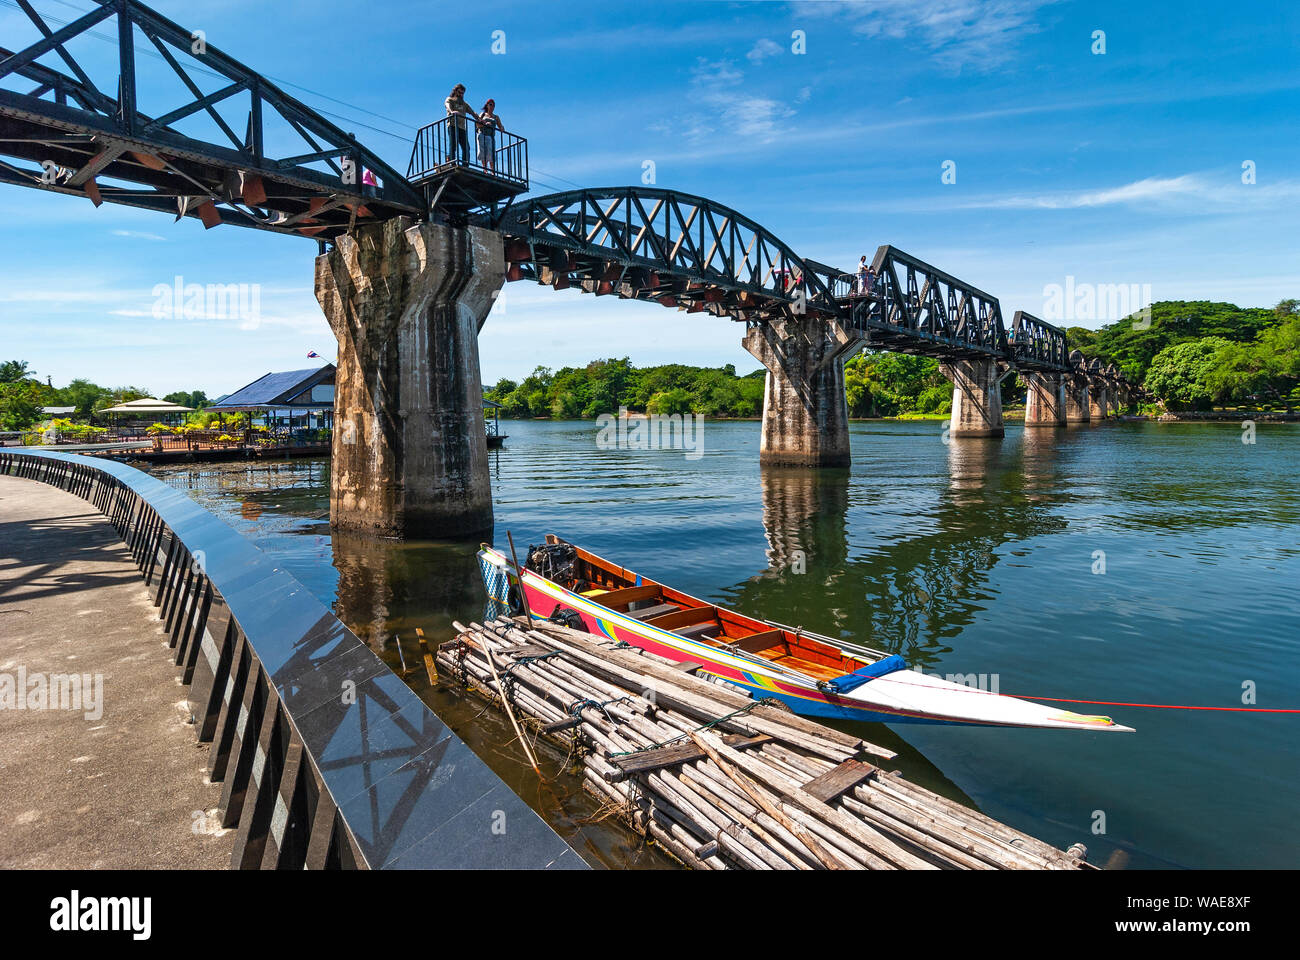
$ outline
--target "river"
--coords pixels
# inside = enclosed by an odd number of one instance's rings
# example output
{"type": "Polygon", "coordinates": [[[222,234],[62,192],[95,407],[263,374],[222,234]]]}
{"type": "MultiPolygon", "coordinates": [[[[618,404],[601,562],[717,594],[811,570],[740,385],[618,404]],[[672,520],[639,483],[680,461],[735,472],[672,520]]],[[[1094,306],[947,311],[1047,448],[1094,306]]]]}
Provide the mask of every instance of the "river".
{"type": "MultiPolygon", "coordinates": [[[[729,607],[902,654],[911,665],[942,674],[986,674],[1002,693],[1034,697],[1188,706],[1300,708],[1300,491],[1300,428],[1261,424],[1251,445],[1236,424],[1115,423],[1057,431],[1008,427],[1006,439],[945,441],[938,422],[865,422],[852,424],[853,466],[840,471],[759,470],[757,422],[708,422],[703,431],[704,455],[694,460],[681,451],[597,450],[594,422],[502,422],[507,447],[490,452],[498,544],[510,529],[520,549],[552,532],[648,575],[729,607]]],[[[1119,734],[864,724],[855,732],[897,751],[904,775],[1061,847],[1083,841],[1093,863],[1114,867],[1295,867],[1298,859],[1294,817],[1300,786],[1300,714],[1066,704],[1079,712],[1107,713],[1138,732],[1119,734]]],[[[394,668],[419,666],[416,626],[436,643],[451,637],[451,620],[480,619],[484,601],[472,545],[381,541],[329,532],[328,461],[158,466],[150,472],[183,488],[246,534],[314,591],[394,668]]],[[[505,720],[447,687],[430,688],[421,668],[407,671],[407,680],[450,725],[595,866],[666,867],[607,818],[556,750],[546,756],[554,781],[544,787],[523,763],[505,720]]]]}

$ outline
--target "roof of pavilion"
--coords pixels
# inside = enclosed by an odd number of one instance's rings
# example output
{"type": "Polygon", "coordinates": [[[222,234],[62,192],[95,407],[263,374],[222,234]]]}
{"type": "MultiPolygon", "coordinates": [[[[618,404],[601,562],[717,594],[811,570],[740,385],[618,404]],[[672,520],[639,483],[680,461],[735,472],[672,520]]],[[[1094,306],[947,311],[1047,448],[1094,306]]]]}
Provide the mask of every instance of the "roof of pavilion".
{"type": "Polygon", "coordinates": [[[314,387],[334,384],[335,365],[328,363],[321,367],[292,371],[268,373],[207,407],[208,410],[227,411],[263,410],[277,408],[332,409],[333,400],[313,400],[311,395],[314,387]]]}

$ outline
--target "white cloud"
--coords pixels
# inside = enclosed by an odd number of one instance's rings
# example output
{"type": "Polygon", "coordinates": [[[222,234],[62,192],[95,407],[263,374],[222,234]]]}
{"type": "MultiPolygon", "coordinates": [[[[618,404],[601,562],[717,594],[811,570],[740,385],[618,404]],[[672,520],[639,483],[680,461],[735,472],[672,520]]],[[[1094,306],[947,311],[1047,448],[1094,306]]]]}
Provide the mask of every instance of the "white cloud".
{"type": "Polygon", "coordinates": [[[783,48],[772,40],[765,38],[760,38],[746,55],[747,59],[758,65],[766,58],[779,55],[783,52],[783,48]]]}
{"type": "Polygon", "coordinates": [[[755,142],[766,143],[777,138],[779,124],[792,118],[796,112],[788,102],[752,93],[744,84],[745,75],[728,60],[714,61],[699,58],[691,74],[691,99],[707,108],[706,114],[693,113],[686,120],[687,136],[693,140],[717,140],[719,131],[743,138],[751,145],[755,142]]]}
{"type": "Polygon", "coordinates": [[[1018,38],[1040,30],[1035,20],[1040,9],[1056,0],[871,0],[867,2],[801,5],[801,12],[843,18],[849,21],[853,32],[871,38],[885,38],[924,45],[940,66],[958,72],[965,68],[990,70],[1014,57],[1018,38]]]}
{"type": "Polygon", "coordinates": [[[1236,180],[1202,174],[1185,174],[1177,177],[1149,177],[1118,186],[1087,190],[976,199],[957,205],[964,209],[1080,209],[1124,205],[1163,205],[1190,206],[1202,210],[1209,207],[1249,209],[1300,198],[1300,183],[1288,180],[1266,185],[1245,185],[1236,180]]]}
{"type": "Polygon", "coordinates": [[[155,241],[167,242],[168,238],[156,234],[139,231],[116,229],[111,232],[114,236],[155,241]]]}

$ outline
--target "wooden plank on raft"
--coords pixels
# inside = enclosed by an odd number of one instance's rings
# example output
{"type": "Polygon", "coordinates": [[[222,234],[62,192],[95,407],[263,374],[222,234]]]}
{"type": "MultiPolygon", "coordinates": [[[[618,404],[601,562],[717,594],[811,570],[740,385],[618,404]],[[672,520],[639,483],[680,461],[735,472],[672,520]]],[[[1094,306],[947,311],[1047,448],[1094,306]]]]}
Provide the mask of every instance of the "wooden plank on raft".
{"type": "MultiPolygon", "coordinates": [[[[641,773],[646,773],[665,768],[704,759],[707,754],[695,744],[688,741],[681,743],[619,757],[610,757],[611,762],[618,766],[625,776],[641,773]]],[[[724,741],[730,748],[739,749],[761,745],[772,740],[770,736],[745,737],[738,735],[729,735],[724,737],[724,741]]]]}
{"type": "Polygon", "coordinates": [[[543,656],[556,652],[555,648],[535,643],[530,643],[510,648],[502,651],[502,656],[511,658],[515,660],[543,656]]]}
{"type": "Polygon", "coordinates": [[[872,765],[856,759],[848,759],[805,784],[802,790],[824,803],[829,803],[873,775],[877,769],[872,765]]]}
{"type": "MultiPolygon", "coordinates": [[[[647,678],[679,688],[690,702],[704,708],[704,697],[709,701],[707,711],[723,705],[732,709],[747,707],[752,708],[745,721],[751,726],[760,726],[773,733],[782,730],[807,735],[800,740],[808,746],[810,737],[821,743],[838,749],[840,755],[832,757],[836,762],[863,751],[885,759],[895,759],[896,753],[810,719],[765,705],[754,707],[748,694],[718,686],[705,679],[697,678],[629,651],[614,650],[599,646],[593,636],[554,624],[534,624],[533,630],[544,642],[554,641],[560,648],[572,653],[578,662],[612,682],[644,688],[647,678]]],[[[834,750],[827,752],[823,749],[819,755],[831,757],[834,750]]],[[[660,701],[664,702],[664,689],[659,689],[660,701]]]]}

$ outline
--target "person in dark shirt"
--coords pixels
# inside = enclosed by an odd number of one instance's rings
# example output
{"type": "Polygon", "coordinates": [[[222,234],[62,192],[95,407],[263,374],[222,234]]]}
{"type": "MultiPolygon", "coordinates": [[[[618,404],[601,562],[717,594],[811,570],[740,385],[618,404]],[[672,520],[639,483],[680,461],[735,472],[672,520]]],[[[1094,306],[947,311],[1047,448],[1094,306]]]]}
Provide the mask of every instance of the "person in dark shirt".
{"type": "Polygon", "coordinates": [[[477,144],[478,157],[481,164],[490,172],[495,172],[495,134],[498,129],[504,132],[504,127],[500,118],[495,113],[495,103],[494,99],[488,99],[484,105],[478,117],[477,144]]]}

